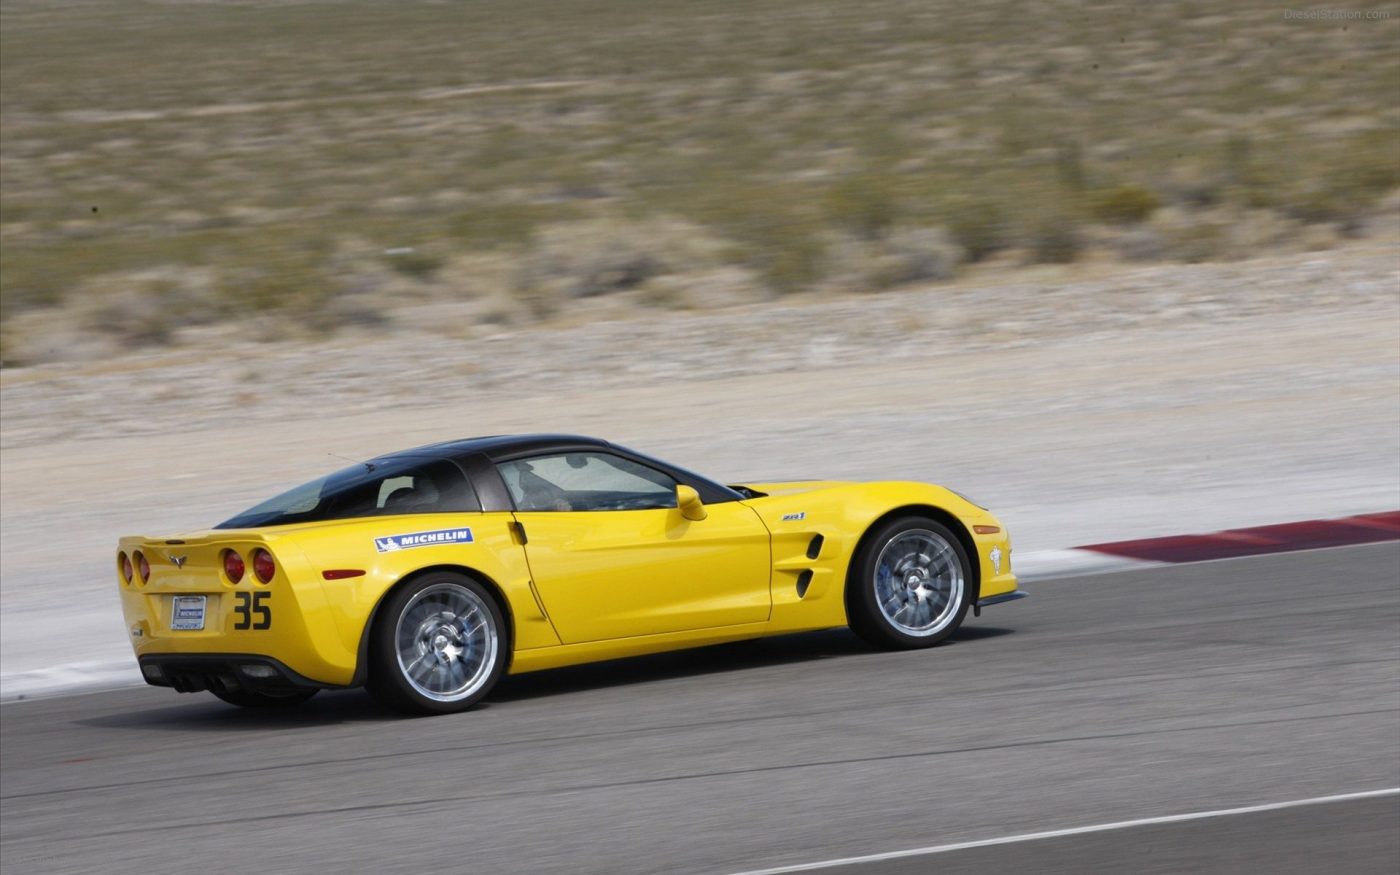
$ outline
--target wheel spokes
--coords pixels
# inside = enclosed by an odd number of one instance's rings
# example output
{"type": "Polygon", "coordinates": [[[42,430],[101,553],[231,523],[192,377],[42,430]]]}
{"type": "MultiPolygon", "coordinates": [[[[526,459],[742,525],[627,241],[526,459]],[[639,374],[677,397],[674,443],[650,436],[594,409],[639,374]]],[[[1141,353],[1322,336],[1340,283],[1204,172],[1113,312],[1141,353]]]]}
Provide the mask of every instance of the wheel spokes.
{"type": "Polygon", "coordinates": [[[962,561],[952,544],[942,536],[929,530],[913,529],[898,533],[885,544],[876,560],[873,586],[879,611],[895,629],[905,634],[923,637],[932,635],[945,628],[956,618],[963,591],[962,561]]]}
{"type": "Polygon", "coordinates": [[[455,584],[444,583],[421,591],[401,612],[396,630],[398,660],[404,679],[422,695],[441,701],[455,701],[468,697],[488,680],[494,665],[498,638],[492,615],[484,602],[475,592],[455,584]]]}

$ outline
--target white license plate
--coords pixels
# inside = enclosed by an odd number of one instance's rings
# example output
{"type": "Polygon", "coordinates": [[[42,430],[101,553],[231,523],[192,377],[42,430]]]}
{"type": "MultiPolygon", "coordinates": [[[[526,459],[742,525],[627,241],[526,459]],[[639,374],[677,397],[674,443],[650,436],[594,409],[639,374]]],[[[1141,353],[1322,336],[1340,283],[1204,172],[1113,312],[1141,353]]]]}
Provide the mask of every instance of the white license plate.
{"type": "Polygon", "coordinates": [[[204,629],[207,597],[202,595],[196,596],[174,596],[172,600],[172,614],[170,626],[172,631],[195,631],[204,629]]]}

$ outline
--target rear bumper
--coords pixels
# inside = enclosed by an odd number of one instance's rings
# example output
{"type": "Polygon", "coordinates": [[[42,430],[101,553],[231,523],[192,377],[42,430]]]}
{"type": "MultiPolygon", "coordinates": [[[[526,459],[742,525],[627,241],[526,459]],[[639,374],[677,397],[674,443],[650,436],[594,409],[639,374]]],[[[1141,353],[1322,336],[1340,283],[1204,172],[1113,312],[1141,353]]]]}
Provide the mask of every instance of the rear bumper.
{"type": "Polygon", "coordinates": [[[149,685],[173,688],[180,692],[243,689],[268,692],[283,692],[296,689],[325,688],[329,685],[311,680],[297,673],[278,660],[263,655],[249,654],[181,654],[146,655],[138,659],[143,677],[149,685]]]}
{"type": "MultiPolygon", "coordinates": [[[[198,667],[223,661],[235,668],[244,663],[261,663],[275,667],[275,677],[304,678],[310,686],[331,687],[351,683],[356,669],[358,651],[346,647],[335,613],[318,581],[299,583],[278,580],[267,586],[245,584],[203,588],[166,586],[157,581],[143,586],[126,585],[120,588],[124,616],[135,655],[141,665],[187,664],[191,674],[199,676],[198,667]],[[178,595],[199,595],[207,598],[204,628],[186,631],[171,631],[172,601],[178,595]],[[264,613],[253,613],[252,595],[260,596],[264,613]],[[265,621],[263,629],[247,621],[265,621]]],[[[146,673],[146,681],[165,686],[177,685],[155,681],[146,673]]]]}

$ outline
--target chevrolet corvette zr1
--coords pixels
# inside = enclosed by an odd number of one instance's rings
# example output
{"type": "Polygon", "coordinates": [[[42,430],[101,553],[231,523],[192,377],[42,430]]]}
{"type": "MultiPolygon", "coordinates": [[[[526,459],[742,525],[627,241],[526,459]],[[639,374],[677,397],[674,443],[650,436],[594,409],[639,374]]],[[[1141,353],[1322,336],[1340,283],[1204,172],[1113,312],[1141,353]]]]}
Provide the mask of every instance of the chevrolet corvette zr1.
{"type": "Polygon", "coordinates": [[[568,435],[525,435],[459,440],[388,454],[294,488],[207,530],[170,536],[122,538],[115,559],[124,616],[145,681],[185,692],[204,690],[237,705],[271,707],[296,704],[323,688],[365,686],[382,702],[404,711],[449,712],[465,709],[486,695],[501,675],[756,637],[847,625],[878,647],[917,649],[946,640],[971,610],[1018,597],[1007,532],[989,512],[946,488],[917,482],[793,482],[726,485],[602,440],[568,435]]]}

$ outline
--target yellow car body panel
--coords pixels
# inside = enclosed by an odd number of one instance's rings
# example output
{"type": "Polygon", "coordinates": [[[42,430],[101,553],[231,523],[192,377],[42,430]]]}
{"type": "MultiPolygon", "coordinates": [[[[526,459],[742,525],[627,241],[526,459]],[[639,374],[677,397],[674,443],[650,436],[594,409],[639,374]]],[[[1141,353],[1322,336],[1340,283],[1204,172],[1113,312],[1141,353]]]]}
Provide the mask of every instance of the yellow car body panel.
{"type": "Polygon", "coordinates": [[[676,508],[611,511],[515,512],[529,537],[526,553],[539,593],[561,640],[567,644],[683,632],[768,621],[770,610],[770,534],[753,510],[738,502],[711,505],[704,521],[686,520],[676,508]]]}
{"type": "Polygon", "coordinates": [[[121,547],[129,556],[140,550],[151,564],[150,582],[121,583],[122,608],[137,656],[178,653],[262,655],[276,659],[305,678],[333,686],[351,685],[360,666],[364,632],[382,596],[407,575],[433,567],[460,568],[490,580],[501,594],[518,649],[556,645],[560,642],[532,593],[524,552],[512,534],[510,513],[400,515],[345,520],[253,530],[217,530],[167,538],[122,538],[121,547]],[[375,538],[454,527],[471,528],[473,542],[435,545],[392,552],[378,552],[375,538]],[[278,569],[270,585],[257,583],[251,565],[239,583],[231,583],[222,571],[222,552],[236,549],[245,560],[258,545],[271,551],[278,569]],[[206,629],[195,632],[171,630],[171,600],[175,594],[208,595],[206,629]],[[236,630],[235,593],[269,593],[263,604],[272,612],[270,628],[236,630]],[[359,570],[363,575],[332,580],[323,579],[324,571],[359,570]],[[173,556],[184,557],[184,568],[174,566],[173,556]]]}
{"type": "Polygon", "coordinates": [[[367,635],[386,596],[399,582],[430,569],[460,570],[488,584],[500,597],[507,621],[513,673],[764,636],[847,625],[845,591],[851,563],[864,533],[893,513],[918,513],[944,519],[970,548],[983,599],[1015,591],[1009,536],[993,515],[947,489],[923,483],[806,481],[747,485],[761,496],[708,504],[704,520],[689,520],[676,507],[649,510],[400,514],[244,529],[218,529],[165,537],[125,537],[119,547],[128,557],[140,552],[150,565],[150,580],[117,578],[125,619],[136,656],[191,654],[251,655],[276,660],[306,681],[322,686],[349,686],[365,682],[367,635]],[[175,596],[205,596],[203,630],[172,630],[175,596]],[[277,572],[267,584],[257,581],[249,556],[260,546],[273,555],[277,572]],[[235,584],[223,572],[223,554],[230,549],[245,559],[248,571],[235,584]],[[469,531],[468,539],[438,543],[420,536],[410,548],[398,548],[416,534],[469,531]]]}

